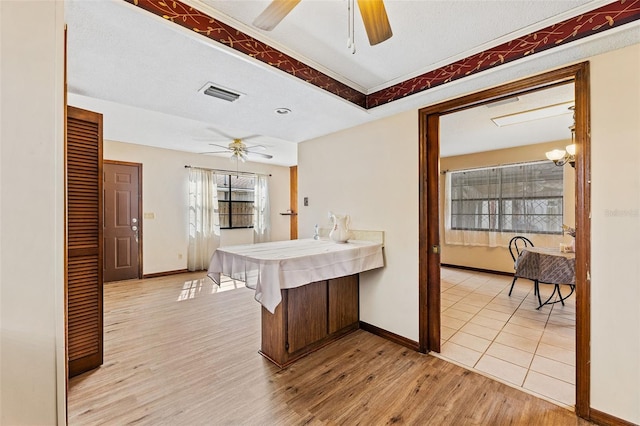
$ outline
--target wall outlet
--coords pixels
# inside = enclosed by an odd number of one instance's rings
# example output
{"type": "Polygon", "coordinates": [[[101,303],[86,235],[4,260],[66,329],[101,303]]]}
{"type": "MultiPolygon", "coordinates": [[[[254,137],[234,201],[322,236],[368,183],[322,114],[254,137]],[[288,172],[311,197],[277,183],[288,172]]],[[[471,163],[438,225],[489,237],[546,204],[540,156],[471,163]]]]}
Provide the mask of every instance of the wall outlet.
{"type": "Polygon", "coordinates": [[[308,203],[308,197],[304,197],[303,201],[303,205],[306,206],[310,205],[308,203]]]}

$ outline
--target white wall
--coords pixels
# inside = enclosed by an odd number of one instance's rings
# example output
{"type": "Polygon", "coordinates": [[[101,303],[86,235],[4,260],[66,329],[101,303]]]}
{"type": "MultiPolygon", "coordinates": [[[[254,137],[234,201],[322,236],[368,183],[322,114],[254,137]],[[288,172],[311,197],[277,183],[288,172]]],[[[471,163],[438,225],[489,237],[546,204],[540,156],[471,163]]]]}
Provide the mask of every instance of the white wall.
{"type": "Polygon", "coordinates": [[[640,44],[627,48],[594,57],[591,61],[592,173],[592,258],[591,313],[592,317],[591,390],[591,407],[640,425],[640,245],[637,240],[640,235],[640,44]]]}
{"type": "MultiPolygon", "coordinates": [[[[591,404],[593,408],[634,423],[640,423],[640,249],[638,239],[640,231],[640,45],[636,45],[591,58],[592,152],[593,183],[592,188],[592,283],[591,404]]],[[[353,215],[354,228],[386,230],[386,266],[382,271],[366,274],[361,279],[361,320],[413,340],[418,340],[418,172],[417,168],[418,114],[412,111],[299,144],[299,201],[309,195],[309,207],[299,206],[300,235],[309,236],[314,223],[326,221],[326,212],[333,209],[353,215]]]]}
{"type": "Polygon", "coordinates": [[[65,422],[64,294],[63,241],[64,210],[63,171],[63,2],[43,1],[0,1],[0,90],[1,94],[0,113],[0,331],[0,425],[48,425],[65,422]]]}
{"type": "Polygon", "coordinates": [[[300,144],[298,148],[298,188],[299,238],[312,237],[315,223],[323,227],[329,227],[328,210],[351,215],[352,230],[381,230],[385,232],[385,268],[363,273],[360,282],[360,320],[414,340],[418,339],[418,146],[417,111],[412,111],[300,144]],[[309,207],[303,206],[303,197],[309,197],[309,207]]]}
{"type": "MultiPolygon", "coordinates": [[[[235,168],[235,163],[230,162],[227,158],[201,155],[114,141],[105,141],[103,158],[109,160],[143,163],[143,213],[153,213],[154,219],[143,219],[143,268],[145,274],[186,269],[187,265],[188,230],[188,170],[185,165],[228,170],[235,168]]],[[[289,208],[289,168],[259,163],[248,162],[240,165],[239,170],[272,175],[270,179],[271,235],[273,241],[289,239],[289,217],[280,215],[289,208]]],[[[221,245],[228,245],[253,243],[253,229],[221,230],[221,245]]],[[[108,115],[103,119],[108,121],[108,115]]]]}

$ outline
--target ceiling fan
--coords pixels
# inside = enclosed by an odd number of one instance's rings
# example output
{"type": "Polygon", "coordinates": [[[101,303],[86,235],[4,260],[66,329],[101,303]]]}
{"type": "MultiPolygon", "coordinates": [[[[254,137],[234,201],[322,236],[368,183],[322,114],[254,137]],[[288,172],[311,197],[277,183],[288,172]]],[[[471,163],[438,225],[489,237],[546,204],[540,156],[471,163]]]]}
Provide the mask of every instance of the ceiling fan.
{"type": "Polygon", "coordinates": [[[213,143],[209,144],[223,150],[203,152],[200,154],[208,154],[231,153],[231,159],[241,160],[243,163],[247,160],[249,156],[259,156],[268,159],[274,158],[272,155],[259,152],[255,150],[265,150],[266,148],[262,145],[247,146],[242,139],[234,138],[232,142],[225,146],[213,143]]]}
{"type": "MultiPolygon", "coordinates": [[[[370,45],[375,45],[388,39],[393,35],[386,12],[383,0],[357,0],[360,11],[370,45]]],[[[266,31],[270,31],[274,29],[286,15],[290,13],[293,9],[301,0],[273,0],[260,15],[254,20],[253,25],[256,27],[266,31]]],[[[353,38],[353,0],[348,0],[349,8],[349,42],[351,45],[353,38]]]]}

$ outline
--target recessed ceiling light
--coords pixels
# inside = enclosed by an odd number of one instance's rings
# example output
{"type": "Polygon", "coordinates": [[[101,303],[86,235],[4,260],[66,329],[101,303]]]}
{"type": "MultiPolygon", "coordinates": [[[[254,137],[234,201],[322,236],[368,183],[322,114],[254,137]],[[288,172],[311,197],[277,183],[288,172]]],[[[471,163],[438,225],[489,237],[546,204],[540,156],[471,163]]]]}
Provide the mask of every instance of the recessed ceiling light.
{"type": "Polygon", "coordinates": [[[291,113],[291,110],[288,108],[277,108],[276,110],[275,108],[275,113],[281,115],[285,115],[291,113]]]}
{"type": "Polygon", "coordinates": [[[569,107],[574,105],[574,102],[567,102],[565,103],[557,104],[535,109],[529,110],[494,118],[491,119],[495,125],[500,127],[515,124],[546,118],[572,113],[569,107]]]}

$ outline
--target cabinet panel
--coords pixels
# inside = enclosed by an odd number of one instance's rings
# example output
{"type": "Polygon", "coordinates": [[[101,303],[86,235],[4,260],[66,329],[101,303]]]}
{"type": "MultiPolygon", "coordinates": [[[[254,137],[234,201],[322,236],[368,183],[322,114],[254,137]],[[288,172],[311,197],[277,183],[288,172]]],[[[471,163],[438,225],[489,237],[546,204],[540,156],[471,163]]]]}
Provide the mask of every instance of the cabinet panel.
{"type": "Polygon", "coordinates": [[[287,352],[292,353],[310,344],[320,340],[327,336],[327,281],[321,281],[288,290],[287,309],[288,307],[287,327],[288,345],[287,352]]]}
{"type": "Polygon", "coordinates": [[[359,321],[359,284],[358,275],[349,276],[333,279],[328,281],[329,313],[329,332],[330,334],[352,325],[359,321]]]}
{"type": "Polygon", "coordinates": [[[277,306],[273,314],[262,306],[261,309],[262,314],[261,319],[261,332],[262,336],[261,345],[261,353],[274,362],[279,365],[283,365],[288,359],[287,353],[285,348],[287,335],[286,328],[286,320],[287,314],[284,307],[287,306],[288,294],[286,290],[282,292],[282,303],[277,306]]]}
{"type": "Polygon", "coordinates": [[[359,279],[357,275],[312,283],[295,288],[282,290],[282,303],[277,306],[273,315],[262,306],[262,344],[260,353],[280,367],[284,367],[311,352],[359,328],[359,279]]]}

